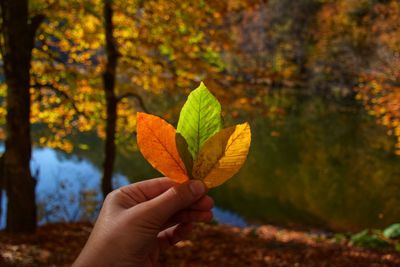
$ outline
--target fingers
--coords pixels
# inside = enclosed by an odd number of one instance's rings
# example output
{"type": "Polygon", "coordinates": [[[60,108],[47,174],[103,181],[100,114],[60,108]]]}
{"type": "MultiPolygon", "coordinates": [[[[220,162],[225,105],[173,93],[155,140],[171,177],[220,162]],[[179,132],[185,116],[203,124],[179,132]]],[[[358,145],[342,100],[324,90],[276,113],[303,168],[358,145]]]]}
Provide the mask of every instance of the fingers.
{"type": "Polygon", "coordinates": [[[171,217],[161,229],[165,229],[177,224],[183,223],[194,222],[209,222],[213,219],[213,214],[211,210],[213,207],[214,202],[212,198],[208,196],[203,196],[203,197],[186,209],[179,212],[171,217]]]}
{"type": "MultiPolygon", "coordinates": [[[[139,182],[122,187],[117,190],[117,195],[119,195],[119,199],[127,199],[129,203],[127,204],[127,208],[128,208],[137,204],[151,199],[163,193],[170,188],[177,185],[174,181],[166,177],[161,177],[139,182]]],[[[193,209],[203,210],[208,209],[209,206],[213,207],[213,200],[208,196],[206,196],[206,199],[202,198],[194,204],[190,207],[193,209]]]]}
{"type": "Polygon", "coordinates": [[[122,187],[117,190],[117,194],[119,198],[127,208],[131,207],[137,204],[151,199],[163,193],[170,188],[176,185],[176,183],[170,179],[166,177],[159,177],[161,178],[156,178],[148,180],[135,183],[122,187]]]}
{"type": "Polygon", "coordinates": [[[159,245],[160,249],[165,249],[176,244],[177,243],[187,238],[191,231],[193,227],[191,223],[183,223],[169,228],[159,233],[158,238],[159,245]]]}
{"type": "Polygon", "coordinates": [[[177,185],[177,183],[167,177],[158,177],[160,178],[156,178],[148,180],[135,183],[134,186],[143,193],[146,198],[146,200],[149,200],[161,194],[170,188],[176,185],[177,185]]]}
{"type": "Polygon", "coordinates": [[[204,195],[206,191],[206,187],[201,181],[197,180],[190,180],[189,182],[173,187],[169,189],[160,195],[144,203],[144,209],[149,212],[149,216],[150,216],[157,220],[160,227],[162,227],[172,216],[178,212],[191,206],[204,195]]]}
{"type": "Polygon", "coordinates": [[[189,207],[189,209],[194,210],[206,211],[212,209],[214,205],[214,201],[211,197],[206,195],[199,199],[199,200],[189,207]]]}

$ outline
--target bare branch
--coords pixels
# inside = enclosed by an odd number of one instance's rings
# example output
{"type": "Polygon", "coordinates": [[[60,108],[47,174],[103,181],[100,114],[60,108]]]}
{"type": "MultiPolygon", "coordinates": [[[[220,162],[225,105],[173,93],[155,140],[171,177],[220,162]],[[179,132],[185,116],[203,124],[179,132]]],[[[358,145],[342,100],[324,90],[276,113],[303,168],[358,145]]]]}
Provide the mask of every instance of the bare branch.
{"type": "Polygon", "coordinates": [[[75,104],[73,101],[73,99],[65,92],[56,87],[52,84],[47,83],[43,84],[44,83],[35,82],[32,86],[32,87],[37,89],[46,88],[51,90],[62,96],[65,99],[69,101],[72,106],[73,110],[79,115],[84,117],[87,118],[86,114],[79,110],[79,109],[75,104]]]}
{"type": "Polygon", "coordinates": [[[117,98],[117,102],[119,102],[126,98],[132,98],[136,99],[139,105],[142,110],[148,113],[148,109],[147,109],[145,104],[144,103],[143,99],[140,95],[136,93],[128,92],[123,94],[117,98]]]}
{"type": "Polygon", "coordinates": [[[31,46],[30,48],[33,49],[35,41],[35,37],[37,30],[43,21],[44,21],[45,17],[43,14],[38,14],[31,18],[31,23],[30,21],[29,27],[30,33],[29,31],[31,46]]]}
{"type": "MultiPolygon", "coordinates": [[[[36,47],[36,49],[49,57],[49,59],[53,60],[55,62],[66,65],[66,61],[65,63],[61,58],[56,56],[56,52],[51,51],[50,49],[48,50],[44,50],[42,46],[38,46],[40,47],[36,47]]],[[[45,45],[50,46],[44,39],[42,42],[45,45]]]]}

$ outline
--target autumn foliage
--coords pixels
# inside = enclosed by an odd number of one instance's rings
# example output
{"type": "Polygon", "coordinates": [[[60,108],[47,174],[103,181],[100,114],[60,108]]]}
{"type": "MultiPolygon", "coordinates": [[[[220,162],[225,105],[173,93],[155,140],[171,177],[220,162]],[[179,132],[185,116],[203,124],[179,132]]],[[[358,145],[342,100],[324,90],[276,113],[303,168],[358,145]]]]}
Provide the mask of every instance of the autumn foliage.
{"type": "MultiPolygon", "coordinates": [[[[388,133],[399,136],[398,124],[399,27],[399,1],[316,1],[312,0],[290,1],[258,1],[240,0],[223,2],[209,1],[136,1],[130,2],[115,0],[112,5],[113,11],[114,34],[118,51],[118,58],[116,93],[119,98],[117,132],[117,142],[125,142],[134,149],[133,133],[136,127],[135,111],[145,108],[159,111],[170,116],[176,116],[179,111],[176,104],[183,101],[183,95],[200,80],[204,80],[214,88],[214,93],[223,104],[228,104],[235,117],[246,111],[264,115],[279,112],[274,106],[266,106],[263,101],[270,88],[304,88],[296,91],[308,91],[317,93],[333,91],[343,94],[356,94],[371,114],[377,116],[379,122],[388,127],[388,133]],[[165,97],[173,96],[170,103],[159,103],[158,96],[165,97]]],[[[46,1],[36,0],[31,3],[30,15],[44,14],[47,18],[38,30],[32,57],[31,82],[32,108],[31,122],[36,125],[48,125],[34,140],[36,143],[71,151],[73,147],[70,136],[79,132],[95,132],[104,139],[105,100],[100,78],[105,66],[103,19],[101,15],[102,5],[101,0],[79,1],[46,1]]],[[[5,95],[5,85],[1,84],[1,96],[5,95]]],[[[6,115],[3,108],[0,115],[6,115]]]]}
{"type": "MultiPolygon", "coordinates": [[[[400,154],[400,3],[396,0],[323,0],[280,0],[184,1],[156,0],[141,1],[107,0],[74,0],[69,1],[33,0],[26,2],[25,30],[36,28],[34,34],[19,35],[33,40],[29,43],[30,61],[17,61],[15,70],[25,70],[26,97],[23,102],[15,98],[13,105],[6,103],[7,93],[5,63],[6,31],[1,31],[0,44],[2,71],[0,78],[0,139],[12,136],[6,126],[6,115],[15,115],[15,108],[24,108],[24,124],[14,116],[13,130],[32,128],[21,132],[32,133],[33,146],[56,148],[68,153],[82,153],[94,151],[94,145],[85,143],[85,138],[110,144],[112,153],[96,153],[96,164],[100,165],[105,156],[113,154],[108,168],[109,192],[117,146],[128,158],[140,149],[152,166],[179,182],[189,179],[201,179],[210,187],[218,186],[237,172],[246,159],[253,133],[265,147],[286,150],[286,137],[294,143],[287,146],[297,149],[294,153],[283,151],[282,161],[268,158],[276,169],[275,177],[281,177],[288,164],[304,164],[307,174],[296,180],[290,171],[284,180],[293,187],[293,204],[303,200],[313,209],[320,203],[310,201],[304,192],[297,192],[296,182],[301,183],[312,192],[315,188],[311,179],[320,175],[331,185],[330,177],[324,177],[326,169],[331,168],[330,176],[358,178],[376,171],[376,176],[370,174],[369,179],[382,181],[378,190],[383,191],[391,177],[370,162],[376,159],[375,150],[367,157],[360,157],[357,150],[349,160],[337,146],[345,146],[341,142],[344,134],[328,140],[323,148],[310,137],[316,134],[331,136],[316,118],[308,121],[306,117],[326,103],[341,103],[343,109],[354,108],[358,118],[373,120],[374,132],[358,145],[370,148],[380,147],[397,161],[400,154]],[[209,95],[203,88],[189,94],[203,80],[215,97],[201,103],[202,95],[209,95]],[[348,165],[360,158],[364,158],[362,171],[347,172],[348,165]],[[111,98],[107,93],[104,78],[109,73],[113,74],[111,98]],[[254,122],[261,119],[272,120],[262,130],[254,131],[254,122]],[[317,108],[304,104],[310,98],[317,99],[317,108]],[[300,134],[292,130],[297,123],[305,126],[300,134]],[[106,19],[104,9],[106,2],[113,14],[106,19]],[[300,122],[290,114],[297,111],[305,119],[300,122]],[[287,117],[296,123],[282,126],[287,117]],[[110,50],[114,58],[111,63],[116,68],[110,68],[110,50]],[[320,169],[312,169],[317,159],[320,169]],[[303,153],[304,149],[312,149],[313,153],[303,153]],[[382,135],[380,131],[385,131],[389,137],[382,135]]],[[[29,170],[31,144],[25,143],[25,170],[29,170]]],[[[254,160],[254,166],[260,167],[259,177],[271,171],[254,160]]],[[[269,154],[262,151],[253,157],[262,158],[269,154]]],[[[34,200],[34,183],[32,179],[30,192],[34,200]]],[[[5,23],[0,17],[1,29],[10,24],[5,23]]],[[[365,188],[372,194],[369,183],[365,181],[365,188]]],[[[337,192],[347,191],[335,186],[337,192]]],[[[356,147],[351,135],[351,147],[356,147]]],[[[13,140],[31,140],[26,137],[13,140]]],[[[357,128],[353,132],[365,133],[357,128]]],[[[11,155],[8,159],[19,159],[11,155]]]]}
{"type": "Polygon", "coordinates": [[[168,177],[179,183],[184,182],[191,178],[202,180],[209,189],[220,185],[237,173],[245,161],[249,150],[251,138],[250,127],[248,123],[241,124],[221,130],[222,126],[221,115],[221,107],[218,101],[208,90],[202,82],[199,87],[190,94],[187,101],[181,111],[177,132],[174,127],[159,117],[144,113],[138,113],[137,120],[138,145],[142,154],[151,164],[155,168],[168,177]]]}

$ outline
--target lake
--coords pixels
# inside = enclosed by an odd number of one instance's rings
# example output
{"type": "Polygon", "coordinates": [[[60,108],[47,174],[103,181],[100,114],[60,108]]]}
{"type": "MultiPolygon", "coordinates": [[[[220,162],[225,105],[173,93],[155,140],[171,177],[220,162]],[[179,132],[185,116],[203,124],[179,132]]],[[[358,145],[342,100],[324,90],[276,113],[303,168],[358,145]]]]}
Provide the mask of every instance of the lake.
{"type": "MultiPolygon", "coordinates": [[[[290,101],[285,107],[285,115],[277,117],[250,116],[245,118],[227,119],[226,125],[248,119],[252,128],[252,143],[247,162],[239,173],[224,185],[210,191],[216,202],[215,216],[217,221],[240,226],[251,224],[271,223],[280,225],[307,226],[314,226],[332,230],[353,231],[368,227],[383,227],[400,220],[400,157],[394,154],[395,139],[386,133],[386,129],[376,124],[375,119],[367,114],[360,105],[351,100],[343,100],[306,97],[290,101]]],[[[94,220],[101,202],[99,191],[100,168],[102,160],[102,142],[92,134],[85,134],[78,138],[74,151],[70,154],[48,148],[35,148],[31,165],[33,173],[38,177],[37,194],[38,210],[41,223],[56,221],[94,220]]],[[[160,175],[135,151],[131,151],[126,146],[120,145],[115,169],[114,182],[115,187],[160,175]]],[[[265,99],[266,103],[277,100],[265,99]]]]}

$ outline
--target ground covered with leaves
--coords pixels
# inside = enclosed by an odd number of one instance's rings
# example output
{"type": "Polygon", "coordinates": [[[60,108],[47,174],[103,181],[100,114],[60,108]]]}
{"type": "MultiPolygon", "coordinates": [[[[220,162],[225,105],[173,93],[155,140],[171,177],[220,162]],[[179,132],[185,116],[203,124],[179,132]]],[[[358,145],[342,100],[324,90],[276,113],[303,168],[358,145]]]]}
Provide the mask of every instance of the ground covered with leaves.
{"type": "MultiPolygon", "coordinates": [[[[202,224],[196,226],[190,241],[181,242],[160,256],[160,266],[239,266],[305,266],[309,267],[316,266],[364,266],[400,266],[400,254],[392,250],[371,250],[352,247],[345,241],[340,242],[317,231],[304,231],[282,228],[266,225],[255,228],[239,228],[221,225],[208,225],[202,224]]],[[[92,226],[86,223],[78,223],[74,224],[51,224],[40,227],[34,235],[14,235],[4,232],[0,232],[0,266],[70,266],[82,248],[91,230],[92,226]]]]}

